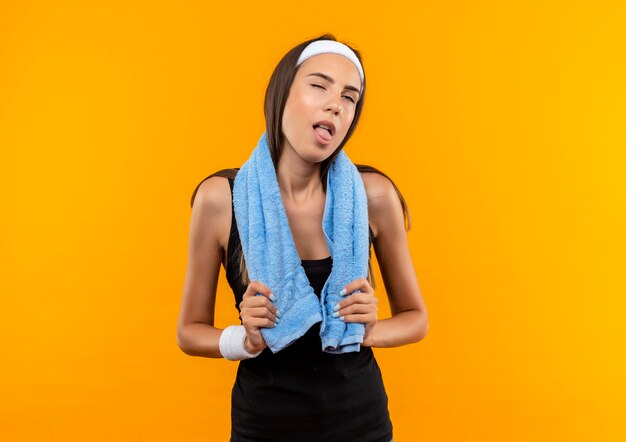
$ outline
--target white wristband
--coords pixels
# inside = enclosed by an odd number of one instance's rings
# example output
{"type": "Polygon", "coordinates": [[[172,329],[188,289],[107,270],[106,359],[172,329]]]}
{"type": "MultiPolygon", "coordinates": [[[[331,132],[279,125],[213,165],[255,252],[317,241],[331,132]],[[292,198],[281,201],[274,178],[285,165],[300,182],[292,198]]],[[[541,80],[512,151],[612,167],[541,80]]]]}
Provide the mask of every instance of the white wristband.
{"type": "Polygon", "coordinates": [[[245,348],[244,344],[246,337],[245,327],[242,325],[232,325],[226,327],[220,336],[219,345],[220,351],[226,360],[239,360],[253,358],[259,355],[262,351],[262,350],[256,353],[249,353],[245,348]]]}

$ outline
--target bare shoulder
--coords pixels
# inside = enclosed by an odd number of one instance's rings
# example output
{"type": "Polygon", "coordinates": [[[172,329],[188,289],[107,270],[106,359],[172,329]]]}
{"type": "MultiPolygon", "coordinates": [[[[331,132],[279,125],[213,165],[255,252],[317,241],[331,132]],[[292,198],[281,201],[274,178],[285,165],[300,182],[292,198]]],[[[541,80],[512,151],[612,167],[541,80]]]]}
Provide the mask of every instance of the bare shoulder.
{"type": "Polygon", "coordinates": [[[395,192],[392,182],[386,177],[376,172],[363,172],[361,174],[364,184],[368,199],[368,201],[376,199],[395,192]]]}
{"type": "Polygon", "coordinates": [[[398,213],[398,208],[402,211],[401,204],[394,186],[390,179],[376,172],[365,172],[361,174],[367,195],[369,219],[375,239],[379,234],[380,228],[393,212],[398,213]]]}
{"type": "Polygon", "coordinates": [[[222,249],[222,253],[226,252],[230,230],[230,226],[232,215],[232,197],[228,178],[220,176],[212,176],[201,183],[197,191],[194,201],[192,210],[196,213],[198,219],[203,220],[201,228],[210,229],[214,238],[222,249]]]}
{"type": "Polygon", "coordinates": [[[193,208],[196,209],[196,207],[200,202],[201,210],[223,211],[231,205],[230,186],[228,180],[228,178],[220,176],[213,176],[203,181],[199,186],[196,195],[193,208]]]}

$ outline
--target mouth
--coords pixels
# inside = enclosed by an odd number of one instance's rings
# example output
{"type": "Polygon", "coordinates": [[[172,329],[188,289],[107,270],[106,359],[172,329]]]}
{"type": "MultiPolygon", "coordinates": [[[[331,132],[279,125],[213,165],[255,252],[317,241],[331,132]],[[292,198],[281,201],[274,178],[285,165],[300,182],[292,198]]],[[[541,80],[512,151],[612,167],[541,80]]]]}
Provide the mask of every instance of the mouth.
{"type": "Polygon", "coordinates": [[[324,120],[316,123],[312,126],[317,137],[323,144],[328,144],[332,139],[334,135],[336,130],[334,124],[328,120],[324,120]]]}
{"type": "Polygon", "coordinates": [[[313,131],[313,135],[317,142],[323,145],[327,145],[331,143],[333,138],[331,134],[325,129],[318,127],[314,127],[313,131]]]}

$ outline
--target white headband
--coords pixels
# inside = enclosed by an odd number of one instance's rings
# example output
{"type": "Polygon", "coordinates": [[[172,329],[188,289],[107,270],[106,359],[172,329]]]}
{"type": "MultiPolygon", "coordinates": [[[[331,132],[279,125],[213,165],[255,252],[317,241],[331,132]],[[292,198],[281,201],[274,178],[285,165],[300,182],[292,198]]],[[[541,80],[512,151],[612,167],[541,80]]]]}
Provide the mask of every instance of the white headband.
{"type": "Polygon", "coordinates": [[[357,56],[347,45],[333,40],[316,40],[307,45],[301,54],[297,62],[296,66],[298,66],[307,59],[316,55],[327,53],[333,53],[341,55],[349,59],[357,68],[359,72],[361,80],[361,92],[363,88],[364,74],[360,61],[357,56]]]}

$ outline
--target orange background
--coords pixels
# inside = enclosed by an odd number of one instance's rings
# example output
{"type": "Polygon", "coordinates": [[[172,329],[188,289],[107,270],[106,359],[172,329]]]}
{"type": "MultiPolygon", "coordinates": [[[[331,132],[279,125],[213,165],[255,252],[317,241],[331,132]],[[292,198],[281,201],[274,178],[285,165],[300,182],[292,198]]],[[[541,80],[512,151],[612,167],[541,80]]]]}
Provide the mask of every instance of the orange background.
{"type": "MultiPolygon", "coordinates": [[[[387,387],[395,441],[625,441],[626,366],[624,317],[625,183],[625,7],[622,1],[386,2],[378,4],[351,1],[297,5],[293,1],[252,3],[109,1],[3,2],[0,6],[0,259],[2,278],[0,305],[0,441],[162,440],[171,441],[229,440],[230,392],[238,363],[186,356],[176,345],[176,329],[186,265],[191,193],[198,182],[219,168],[238,167],[247,159],[264,129],[263,98],[272,70],[290,47],[328,31],[361,51],[369,86],[361,124],[345,150],[354,162],[373,165],[392,176],[411,209],[413,228],[408,235],[414,263],[430,318],[430,334],[416,345],[374,349],[387,387]]],[[[233,297],[222,272],[217,300],[216,327],[239,323],[233,297]]],[[[375,262],[381,319],[390,315],[382,280],[375,262]]]]}

